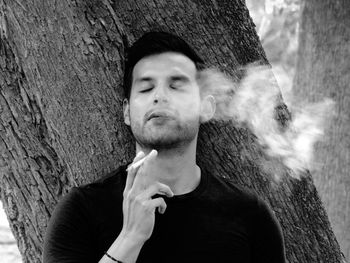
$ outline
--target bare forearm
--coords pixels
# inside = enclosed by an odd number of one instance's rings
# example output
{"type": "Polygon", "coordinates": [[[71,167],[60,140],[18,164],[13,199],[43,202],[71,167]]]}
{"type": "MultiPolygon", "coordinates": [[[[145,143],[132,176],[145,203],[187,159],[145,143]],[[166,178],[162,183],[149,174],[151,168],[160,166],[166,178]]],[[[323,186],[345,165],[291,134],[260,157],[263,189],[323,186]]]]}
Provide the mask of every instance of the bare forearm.
{"type": "MultiPolygon", "coordinates": [[[[121,262],[126,263],[132,263],[136,262],[137,259],[144,242],[138,240],[134,238],[127,236],[122,232],[107,251],[108,255],[109,255],[121,262]]],[[[104,255],[99,262],[100,263],[108,263],[115,262],[110,258],[106,255],[104,255]]]]}

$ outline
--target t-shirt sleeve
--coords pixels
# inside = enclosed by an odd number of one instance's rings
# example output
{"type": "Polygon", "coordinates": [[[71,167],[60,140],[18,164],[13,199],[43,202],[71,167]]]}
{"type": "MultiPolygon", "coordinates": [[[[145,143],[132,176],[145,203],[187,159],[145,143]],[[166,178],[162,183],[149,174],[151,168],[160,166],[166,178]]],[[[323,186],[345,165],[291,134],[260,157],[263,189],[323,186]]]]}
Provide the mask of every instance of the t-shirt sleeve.
{"type": "Polygon", "coordinates": [[[253,252],[252,254],[254,263],[286,263],[285,256],[284,241],[281,227],[272,211],[264,201],[260,200],[258,202],[258,214],[254,220],[253,247],[253,252]]]}
{"type": "Polygon", "coordinates": [[[57,205],[51,218],[45,235],[44,245],[43,262],[46,263],[58,263],[98,262],[91,253],[93,250],[93,234],[91,231],[89,220],[89,216],[85,208],[84,201],[82,194],[78,188],[73,188],[57,205]]]}

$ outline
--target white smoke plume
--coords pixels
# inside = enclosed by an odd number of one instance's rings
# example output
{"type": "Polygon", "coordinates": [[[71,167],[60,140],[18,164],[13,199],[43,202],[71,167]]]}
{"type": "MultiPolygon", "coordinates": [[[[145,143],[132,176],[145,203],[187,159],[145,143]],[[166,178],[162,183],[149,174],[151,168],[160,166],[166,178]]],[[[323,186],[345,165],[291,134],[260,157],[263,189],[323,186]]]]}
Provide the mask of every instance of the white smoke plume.
{"type": "Polygon", "coordinates": [[[246,68],[246,75],[238,84],[223,73],[215,69],[207,69],[202,72],[200,78],[200,84],[204,94],[211,94],[216,98],[217,104],[216,119],[231,119],[238,123],[245,123],[257,137],[260,144],[266,149],[266,153],[271,156],[281,159],[286,166],[292,170],[291,175],[298,178],[303,171],[315,168],[313,157],[313,149],[314,145],[324,134],[326,117],[330,117],[334,104],[332,100],[326,99],[322,102],[312,104],[310,103],[296,103],[291,94],[282,94],[288,98],[288,108],[291,113],[292,117],[286,128],[282,128],[280,123],[276,120],[276,107],[281,101],[281,93],[274,76],[270,68],[266,66],[250,66],[246,68]]]}

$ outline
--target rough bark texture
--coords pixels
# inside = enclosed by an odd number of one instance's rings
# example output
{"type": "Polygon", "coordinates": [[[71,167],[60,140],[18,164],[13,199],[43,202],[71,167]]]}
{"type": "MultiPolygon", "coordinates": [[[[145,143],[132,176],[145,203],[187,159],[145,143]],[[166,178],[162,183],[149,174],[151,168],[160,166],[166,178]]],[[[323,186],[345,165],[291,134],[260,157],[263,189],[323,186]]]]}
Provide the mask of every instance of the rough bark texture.
{"type": "MultiPolygon", "coordinates": [[[[134,142],[122,119],[122,91],[121,87],[122,63],[125,47],[144,32],[150,29],[162,29],[179,34],[198,50],[210,63],[235,76],[235,67],[259,60],[268,63],[243,0],[203,1],[195,0],[173,1],[154,1],[62,0],[0,0],[1,20],[0,135],[1,196],[14,233],[25,262],[40,262],[45,228],[56,203],[72,186],[90,182],[132,158],[134,154],[134,142]]],[[[341,262],[340,250],[310,175],[306,173],[301,180],[291,178],[288,171],[279,160],[270,158],[264,154],[255,137],[248,129],[235,127],[229,122],[213,122],[203,126],[200,131],[198,150],[198,163],[220,176],[231,177],[234,182],[251,188],[269,202],[282,226],[285,238],[288,261],[298,263],[341,262]],[[275,175],[281,176],[281,182],[274,181],[275,175]]],[[[278,115],[281,121],[287,125],[285,108],[281,106],[278,115]]]]}
{"type": "Polygon", "coordinates": [[[323,143],[319,144],[316,151],[316,159],[319,164],[318,170],[314,177],[315,183],[327,210],[334,232],[347,259],[350,260],[350,139],[350,36],[350,0],[326,0],[322,1],[312,0],[306,0],[302,15],[297,69],[294,87],[300,97],[307,98],[311,101],[319,101],[325,97],[331,98],[336,102],[334,119],[330,120],[330,128],[323,143]]]}

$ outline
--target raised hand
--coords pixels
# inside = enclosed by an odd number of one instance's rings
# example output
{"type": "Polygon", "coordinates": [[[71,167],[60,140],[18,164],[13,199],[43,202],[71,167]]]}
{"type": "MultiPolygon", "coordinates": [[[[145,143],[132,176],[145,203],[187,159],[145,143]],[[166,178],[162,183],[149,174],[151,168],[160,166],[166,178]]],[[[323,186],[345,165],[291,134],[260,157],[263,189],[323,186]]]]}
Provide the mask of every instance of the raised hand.
{"type": "MultiPolygon", "coordinates": [[[[153,150],[147,155],[145,160],[141,166],[135,168],[131,166],[128,172],[125,188],[123,194],[123,231],[124,235],[133,239],[136,241],[143,242],[150,238],[154,228],[155,216],[155,210],[158,208],[159,213],[163,214],[166,209],[166,203],[162,197],[152,199],[153,196],[157,194],[171,197],[174,195],[170,187],[157,181],[146,180],[149,175],[147,173],[148,168],[157,156],[157,150],[153,150]]],[[[133,164],[145,157],[144,152],[140,152],[135,158],[133,164]]]]}

